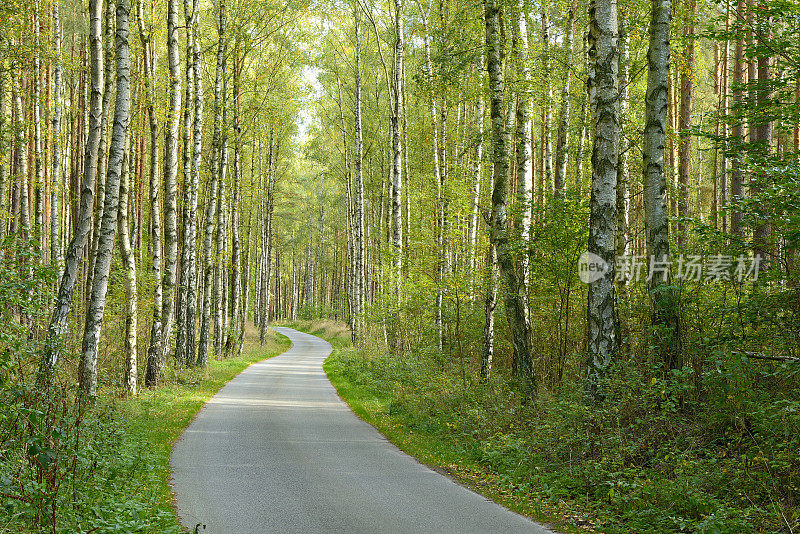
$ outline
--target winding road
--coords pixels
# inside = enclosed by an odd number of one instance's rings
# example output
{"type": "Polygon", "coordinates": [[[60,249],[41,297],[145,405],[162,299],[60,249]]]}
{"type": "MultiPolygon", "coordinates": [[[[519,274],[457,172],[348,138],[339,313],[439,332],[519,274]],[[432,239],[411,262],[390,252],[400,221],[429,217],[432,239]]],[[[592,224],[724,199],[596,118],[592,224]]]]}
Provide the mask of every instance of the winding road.
{"type": "Polygon", "coordinates": [[[484,498],[424,466],[392,445],[370,425],[357,418],[337,395],[321,366],[332,348],[325,340],[287,328],[274,328],[291,339],[293,347],[280,356],[254,364],[228,383],[205,405],[174,447],[171,459],[176,506],[183,526],[211,534],[318,533],[483,533],[547,533],[551,531],[484,498]]]}

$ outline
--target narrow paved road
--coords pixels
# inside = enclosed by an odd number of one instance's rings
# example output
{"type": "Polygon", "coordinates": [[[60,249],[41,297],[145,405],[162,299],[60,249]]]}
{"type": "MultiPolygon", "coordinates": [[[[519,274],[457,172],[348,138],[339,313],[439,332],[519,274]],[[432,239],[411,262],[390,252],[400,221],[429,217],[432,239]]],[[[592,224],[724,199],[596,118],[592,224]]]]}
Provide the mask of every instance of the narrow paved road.
{"type": "Polygon", "coordinates": [[[542,534],[550,531],[485,499],[422,465],[393,446],[371,426],[357,418],[340,399],[321,368],[332,347],[317,337],[286,328],[275,328],[293,341],[293,347],[283,355],[252,365],[224,387],[205,406],[175,446],[171,460],[178,513],[184,526],[192,529],[199,523],[207,526],[199,531],[212,534],[315,533],[531,533],[542,534]]]}

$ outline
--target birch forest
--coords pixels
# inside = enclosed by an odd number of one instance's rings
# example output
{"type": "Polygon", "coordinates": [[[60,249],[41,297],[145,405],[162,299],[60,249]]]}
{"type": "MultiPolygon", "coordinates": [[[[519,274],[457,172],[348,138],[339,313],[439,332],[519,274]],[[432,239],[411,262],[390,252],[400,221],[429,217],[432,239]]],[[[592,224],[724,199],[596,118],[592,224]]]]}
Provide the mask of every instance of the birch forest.
{"type": "Polygon", "coordinates": [[[128,405],[144,411],[154,429],[180,414],[178,389],[200,388],[213,369],[279,343],[270,325],[287,325],[329,338],[336,349],[324,369],[365,393],[364,409],[393,429],[389,439],[435,450],[422,459],[502,504],[567,532],[800,532],[800,4],[795,0],[229,0],[0,0],[0,532],[181,532],[170,504],[169,465],[150,458],[154,449],[168,451],[177,434],[143,446],[128,405]]]}

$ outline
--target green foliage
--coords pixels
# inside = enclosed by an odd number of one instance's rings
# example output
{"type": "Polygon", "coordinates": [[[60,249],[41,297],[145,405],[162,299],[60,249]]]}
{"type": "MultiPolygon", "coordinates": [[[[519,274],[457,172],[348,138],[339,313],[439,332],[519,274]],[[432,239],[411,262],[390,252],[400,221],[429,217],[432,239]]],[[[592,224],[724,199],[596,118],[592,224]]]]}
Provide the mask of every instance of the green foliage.
{"type": "Polygon", "coordinates": [[[785,389],[787,381],[797,380],[800,370],[796,364],[771,365],[709,352],[701,378],[705,394],[693,395],[696,377],[691,366],[675,371],[665,380],[659,368],[623,361],[603,386],[607,398],[603,404],[589,407],[581,398],[576,376],[557,397],[543,392],[535,403],[526,402],[501,376],[484,383],[462,378],[455,365],[443,368],[422,353],[404,353],[401,358],[347,349],[334,352],[324,367],[344,399],[366,420],[373,423],[404,449],[436,467],[444,467],[463,480],[517,510],[562,523],[566,528],[592,526],[602,532],[775,532],[800,520],[797,500],[800,423],[798,389],[785,389]],[[477,484],[475,476],[491,481],[477,484]]]}

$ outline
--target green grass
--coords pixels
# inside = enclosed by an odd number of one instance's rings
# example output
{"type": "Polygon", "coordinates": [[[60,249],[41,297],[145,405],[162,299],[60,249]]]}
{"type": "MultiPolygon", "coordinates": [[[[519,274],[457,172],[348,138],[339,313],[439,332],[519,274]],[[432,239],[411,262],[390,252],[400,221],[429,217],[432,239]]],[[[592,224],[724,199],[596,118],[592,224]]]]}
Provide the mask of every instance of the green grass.
{"type": "Polygon", "coordinates": [[[137,397],[117,402],[117,407],[127,434],[132,441],[142,445],[149,469],[138,473],[136,479],[131,480],[131,487],[148,494],[153,507],[157,509],[161,518],[151,531],[160,534],[170,531],[180,531],[173,505],[173,497],[170,481],[169,457],[174,443],[188,426],[205,403],[224,385],[251,364],[284,352],[290,345],[289,339],[271,332],[267,342],[263,348],[255,340],[255,335],[248,336],[242,356],[237,358],[210,361],[207,370],[187,370],[178,372],[167,378],[164,385],[156,389],[142,391],[137,397]]]}

